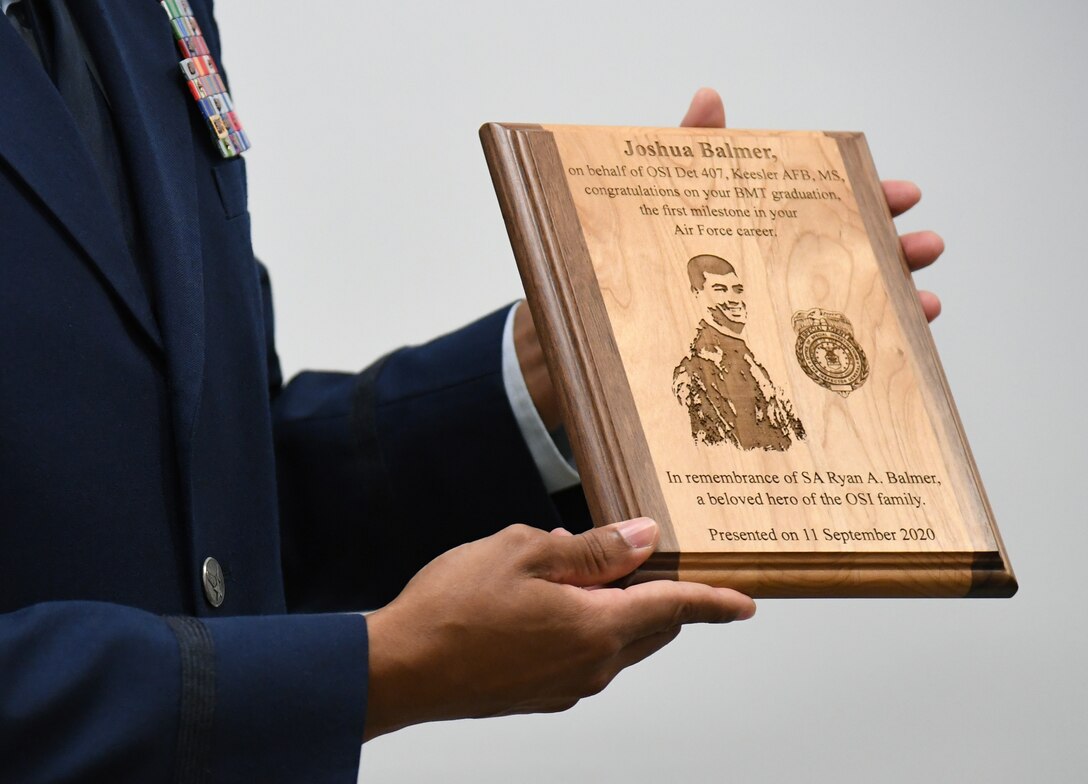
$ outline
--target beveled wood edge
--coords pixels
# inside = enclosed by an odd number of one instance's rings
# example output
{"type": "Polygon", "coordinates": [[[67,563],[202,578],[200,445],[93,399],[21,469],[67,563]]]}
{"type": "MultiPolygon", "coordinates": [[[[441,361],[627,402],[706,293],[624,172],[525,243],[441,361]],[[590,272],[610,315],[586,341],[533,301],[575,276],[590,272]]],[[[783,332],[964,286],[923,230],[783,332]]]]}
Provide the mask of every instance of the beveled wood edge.
{"type": "Polygon", "coordinates": [[[871,568],[901,568],[903,564],[908,564],[913,568],[978,568],[993,569],[1002,567],[1001,555],[996,551],[981,553],[970,551],[954,551],[936,552],[901,550],[898,551],[854,552],[703,552],[684,553],[679,555],[683,568],[704,568],[723,566],[734,566],[761,565],[769,569],[786,568],[808,569],[837,567],[845,565],[864,566],[871,568]]]}
{"type": "Polygon", "coordinates": [[[878,263],[890,292],[895,292],[891,302],[899,308],[910,306],[910,312],[900,312],[900,323],[908,339],[914,344],[916,357],[928,366],[925,370],[931,385],[925,392],[934,396],[945,406],[949,416],[940,418],[948,439],[960,449],[968,486],[974,488],[991,537],[1003,564],[1000,570],[972,570],[973,580],[969,596],[1013,596],[1018,585],[971,449],[932,335],[911,281],[911,274],[887,201],[879,184],[879,177],[864,135],[858,132],[825,132],[826,136],[835,139],[841,155],[873,248],[879,254],[878,263]],[[898,271],[887,261],[894,258],[898,260],[898,271]]]}
{"type": "MultiPolygon", "coordinates": [[[[1018,582],[1008,562],[1007,556],[1003,548],[996,553],[1000,561],[999,565],[990,567],[978,560],[972,565],[972,582],[966,596],[974,598],[1008,598],[1016,594],[1018,590],[1018,582]]],[[[1001,545],[1000,538],[998,538],[999,547],[1001,545]]]]}
{"type": "Polygon", "coordinates": [[[883,553],[724,553],[654,554],[644,567],[629,578],[628,583],[638,583],[656,579],[678,579],[731,588],[756,598],[922,598],[1009,597],[1016,592],[1016,584],[1005,569],[1000,552],[929,553],[909,552],[883,553]]]}
{"type": "Polygon", "coordinates": [[[488,123],[480,127],[481,140],[548,367],[559,392],[560,405],[578,466],[594,466],[582,472],[583,487],[595,526],[643,515],[653,517],[658,523],[660,548],[675,551],[678,546],[629,387],[552,133],[537,125],[488,123]]]}

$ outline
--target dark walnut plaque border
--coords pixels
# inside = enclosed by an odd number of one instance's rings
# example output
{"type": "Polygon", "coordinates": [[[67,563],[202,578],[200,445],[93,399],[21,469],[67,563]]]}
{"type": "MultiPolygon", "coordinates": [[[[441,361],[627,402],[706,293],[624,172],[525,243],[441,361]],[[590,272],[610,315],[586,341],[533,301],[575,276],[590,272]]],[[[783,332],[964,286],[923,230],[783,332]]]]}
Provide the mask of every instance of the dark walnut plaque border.
{"type": "Polygon", "coordinates": [[[540,125],[488,123],[479,130],[485,154],[552,378],[557,382],[561,406],[595,526],[644,515],[656,519],[661,532],[658,550],[632,580],[684,579],[731,587],[756,597],[1010,597],[1018,587],[992,515],[930,334],[920,310],[894,226],[862,133],[827,133],[836,140],[890,295],[898,309],[914,308],[901,319],[905,334],[921,359],[924,394],[937,398],[941,437],[963,449],[958,467],[977,491],[977,512],[987,519],[995,550],[987,552],[775,553],[681,553],[654,468],[553,135],[540,125]]]}

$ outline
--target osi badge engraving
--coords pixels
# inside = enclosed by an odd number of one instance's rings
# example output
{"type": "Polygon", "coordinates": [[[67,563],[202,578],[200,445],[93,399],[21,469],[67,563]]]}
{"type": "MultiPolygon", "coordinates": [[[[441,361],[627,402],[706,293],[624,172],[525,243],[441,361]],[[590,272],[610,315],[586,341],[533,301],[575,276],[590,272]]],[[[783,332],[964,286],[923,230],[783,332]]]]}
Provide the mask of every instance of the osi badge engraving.
{"type": "Polygon", "coordinates": [[[817,308],[798,312],[793,315],[792,324],[797,335],[796,356],[804,372],[817,384],[846,397],[865,382],[869,374],[869,366],[864,352],[854,337],[852,323],[842,314],[817,308]]]}

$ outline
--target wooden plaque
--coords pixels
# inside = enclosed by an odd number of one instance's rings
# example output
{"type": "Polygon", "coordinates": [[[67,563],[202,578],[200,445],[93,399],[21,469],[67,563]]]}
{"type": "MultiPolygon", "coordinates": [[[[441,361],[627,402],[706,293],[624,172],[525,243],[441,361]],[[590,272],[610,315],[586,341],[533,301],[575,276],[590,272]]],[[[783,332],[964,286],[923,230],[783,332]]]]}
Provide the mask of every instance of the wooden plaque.
{"type": "Polygon", "coordinates": [[[1017,587],[910,276],[864,137],[860,133],[790,132],[487,124],[480,130],[484,148],[596,525],[647,515],[660,525],[660,547],[634,579],[672,578],[732,587],[755,596],[1011,596],[1017,587]]]}

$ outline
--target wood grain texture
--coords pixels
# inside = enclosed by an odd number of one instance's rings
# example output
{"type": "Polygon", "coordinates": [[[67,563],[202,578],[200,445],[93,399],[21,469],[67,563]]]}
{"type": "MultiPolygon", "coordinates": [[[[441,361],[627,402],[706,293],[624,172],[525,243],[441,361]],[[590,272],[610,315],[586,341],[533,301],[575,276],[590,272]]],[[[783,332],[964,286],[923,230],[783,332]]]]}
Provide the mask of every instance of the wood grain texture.
{"type": "Polygon", "coordinates": [[[1018,586],[988,499],[930,330],[915,295],[909,269],[875,167],[863,135],[855,133],[828,133],[836,140],[857,196],[870,238],[889,262],[880,265],[889,287],[895,287],[900,299],[915,305],[913,314],[908,311],[903,321],[924,363],[925,381],[921,388],[933,396],[931,406],[942,415],[937,418],[944,429],[943,436],[959,453],[954,465],[961,473],[960,482],[975,492],[970,496],[971,508],[966,512],[986,522],[986,532],[991,538],[995,549],[976,553],[971,565],[971,581],[967,596],[1000,598],[1015,595],[1018,586]],[[892,258],[898,258],[900,275],[896,273],[892,258]]]}
{"type": "Polygon", "coordinates": [[[561,166],[552,136],[538,126],[507,126],[489,123],[479,131],[545,354],[560,394],[560,405],[578,464],[601,468],[583,474],[583,485],[595,524],[602,525],[643,515],[652,516],[659,524],[662,551],[673,552],[678,548],[667,510],[656,484],[635,481],[630,469],[648,461],[648,449],[638,423],[623,367],[616,349],[575,210],[564,180],[551,175],[561,166]],[[561,367],[569,372],[554,372],[561,367]]]}
{"type": "Polygon", "coordinates": [[[659,550],[634,579],[681,578],[737,588],[754,596],[923,596],[1012,595],[1016,586],[906,266],[864,139],[860,134],[490,125],[481,128],[481,138],[581,472],[596,525],[645,514],[658,520],[663,533],[659,550]],[[734,485],[735,478],[754,475],[767,481],[734,485]],[[849,478],[838,487],[823,475],[849,478]]]}

